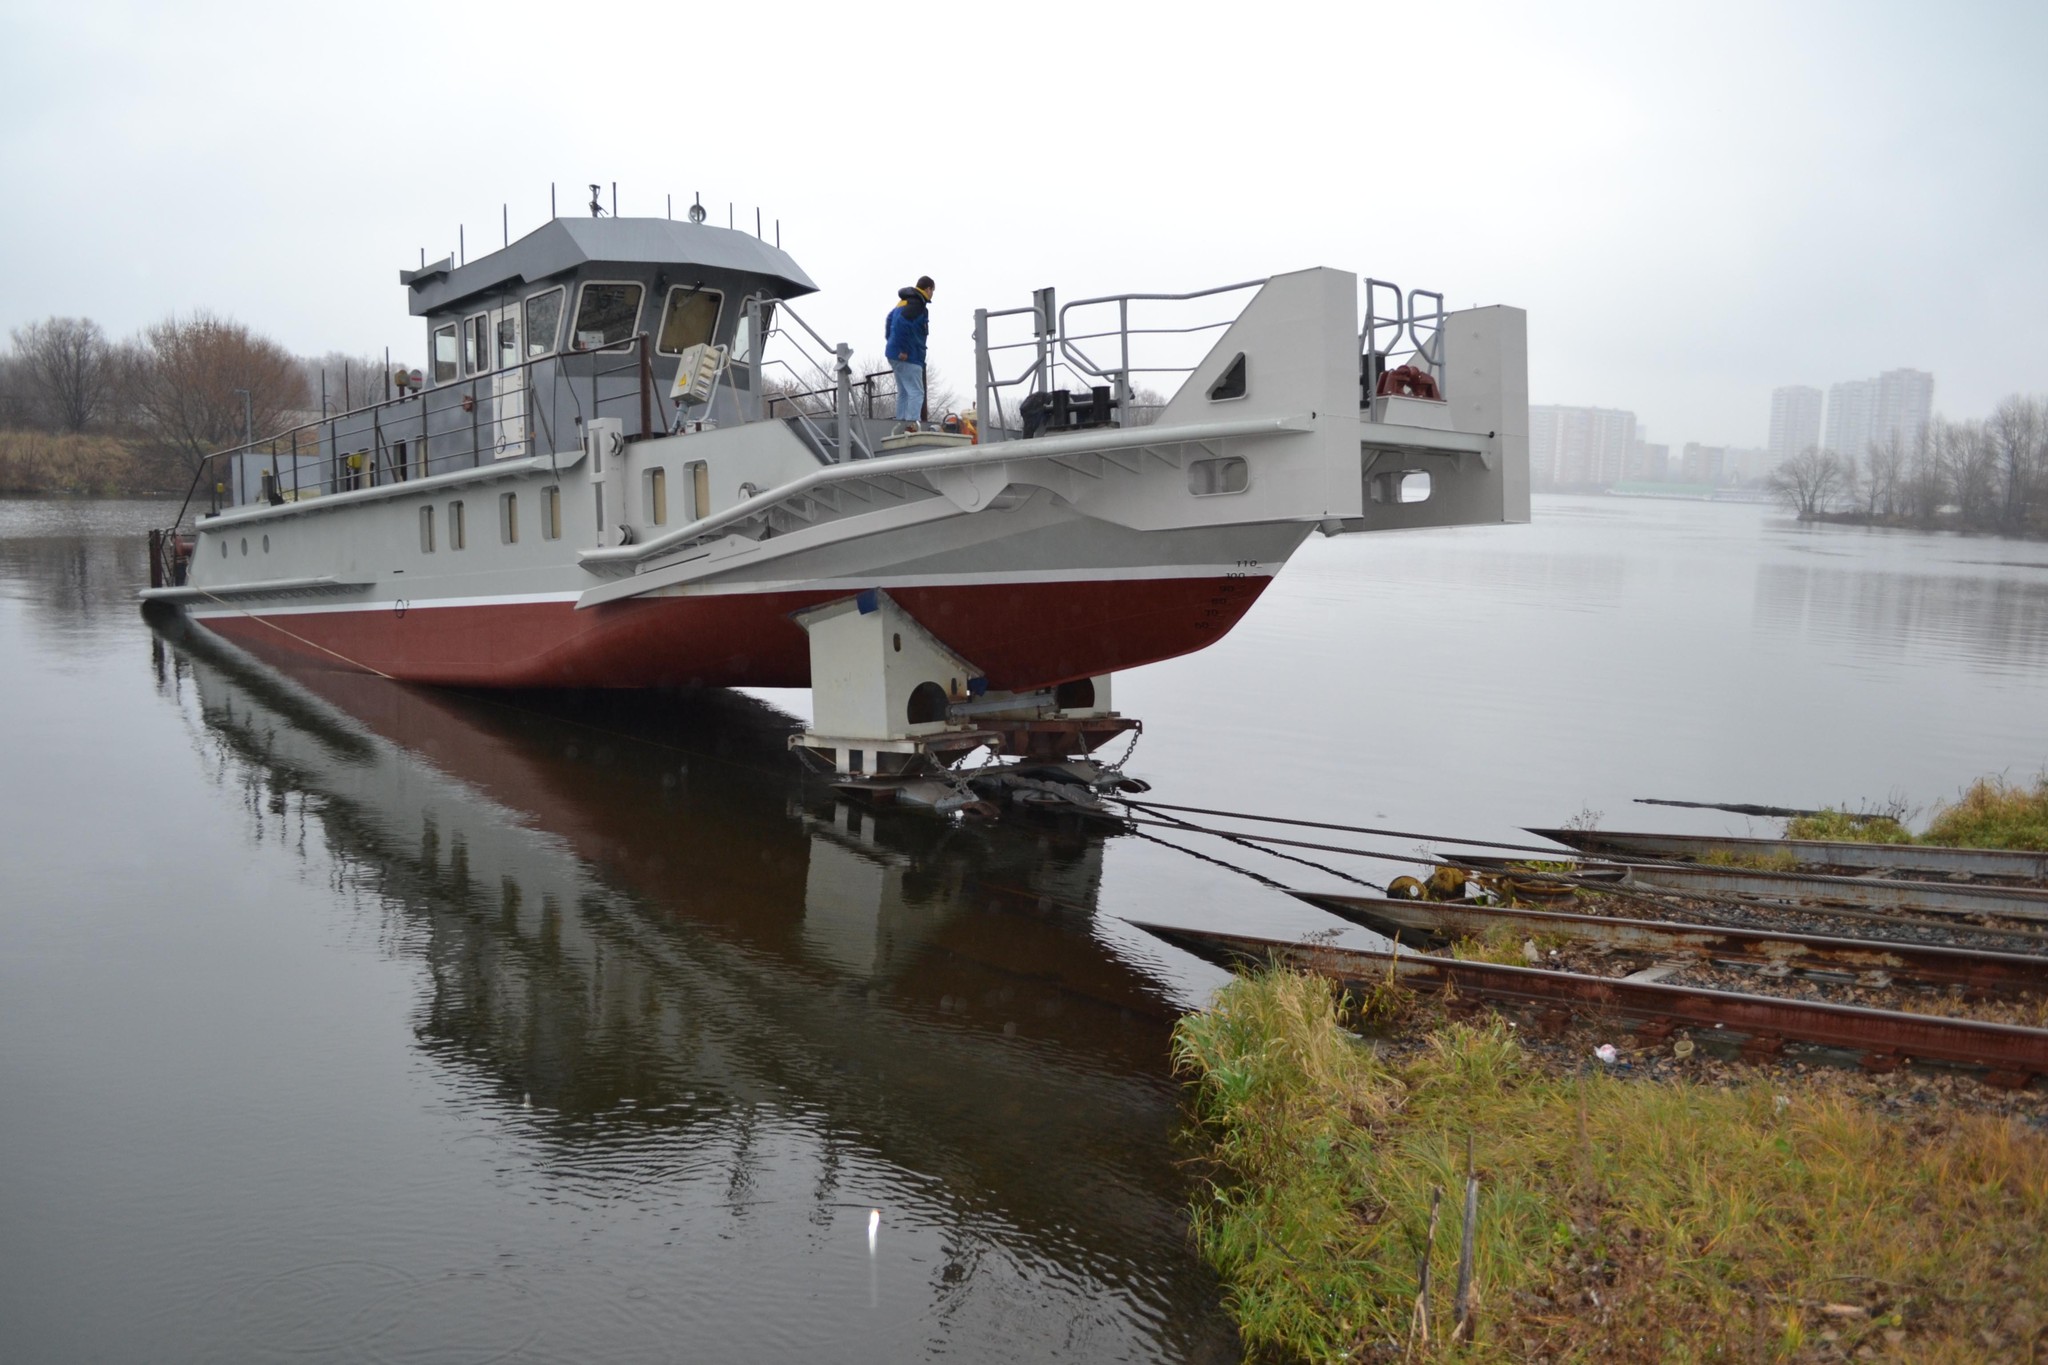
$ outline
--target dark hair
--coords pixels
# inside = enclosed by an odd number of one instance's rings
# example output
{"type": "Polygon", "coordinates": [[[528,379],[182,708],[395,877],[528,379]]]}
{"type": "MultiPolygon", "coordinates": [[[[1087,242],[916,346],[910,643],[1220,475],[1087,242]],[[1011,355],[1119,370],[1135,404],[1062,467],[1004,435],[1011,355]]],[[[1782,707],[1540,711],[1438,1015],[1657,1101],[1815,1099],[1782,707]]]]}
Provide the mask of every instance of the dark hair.
{"type": "Polygon", "coordinates": [[[917,288],[927,291],[931,291],[935,288],[933,280],[928,276],[920,276],[916,283],[917,288]]]}

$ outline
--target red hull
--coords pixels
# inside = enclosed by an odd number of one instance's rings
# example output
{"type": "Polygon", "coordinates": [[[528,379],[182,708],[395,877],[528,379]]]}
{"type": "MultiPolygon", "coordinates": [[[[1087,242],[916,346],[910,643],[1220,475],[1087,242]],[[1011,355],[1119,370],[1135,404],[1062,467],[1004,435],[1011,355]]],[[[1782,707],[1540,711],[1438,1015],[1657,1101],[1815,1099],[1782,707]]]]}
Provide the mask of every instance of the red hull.
{"type": "MultiPolygon", "coordinates": [[[[848,594],[826,590],[781,593],[645,598],[576,611],[569,602],[313,612],[265,617],[255,613],[213,616],[202,623],[228,638],[264,653],[281,646],[327,662],[353,664],[391,677],[434,684],[499,687],[809,686],[808,641],[790,614],[848,594]]],[[[982,666],[991,686],[1015,692],[1124,669],[1204,648],[1234,625],[1271,580],[1262,576],[890,588],[891,596],[954,651],[982,666]]]]}

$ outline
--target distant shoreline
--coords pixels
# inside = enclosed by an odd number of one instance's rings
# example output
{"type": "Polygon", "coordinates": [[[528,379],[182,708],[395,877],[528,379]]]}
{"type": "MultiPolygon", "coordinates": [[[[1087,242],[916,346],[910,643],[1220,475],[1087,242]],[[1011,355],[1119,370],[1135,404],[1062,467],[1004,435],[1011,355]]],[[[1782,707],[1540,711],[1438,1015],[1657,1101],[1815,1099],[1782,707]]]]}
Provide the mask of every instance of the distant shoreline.
{"type": "Polygon", "coordinates": [[[2038,530],[2009,531],[1993,527],[1967,524],[1955,515],[1939,516],[1931,520],[1849,511],[1803,513],[1798,519],[1803,522],[1814,522],[1838,525],[1919,531],[1940,531],[1970,536],[2032,542],[2048,541],[2048,534],[2038,530]]]}

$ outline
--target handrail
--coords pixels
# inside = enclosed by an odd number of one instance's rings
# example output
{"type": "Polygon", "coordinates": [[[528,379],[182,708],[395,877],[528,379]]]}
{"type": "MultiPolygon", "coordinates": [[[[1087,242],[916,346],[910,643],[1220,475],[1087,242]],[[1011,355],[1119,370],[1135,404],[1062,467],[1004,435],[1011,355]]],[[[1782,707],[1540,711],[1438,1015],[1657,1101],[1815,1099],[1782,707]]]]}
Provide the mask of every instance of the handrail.
{"type": "Polygon", "coordinates": [[[1402,343],[1404,337],[1428,370],[1441,382],[1444,378],[1444,325],[1448,318],[1441,291],[1414,289],[1405,291],[1395,282],[1365,277],[1365,316],[1360,335],[1360,352],[1365,358],[1369,380],[1374,375],[1373,362],[1383,363],[1402,343]],[[1391,294],[1392,315],[1380,315],[1381,292],[1391,294]],[[1434,312],[1424,313],[1419,305],[1423,299],[1434,303],[1434,312]],[[1391,338],[1382,346],[1379,334],[1391,331],[1391,338]],[[1429,331],[1426,340],[1422,330],[1426,325],[1429,331]]]}
{"type": "MultiPolygon", "coordinates": [[[[1070,301],[1060,306],[1057,317],[1058,344],[1062,353],[1082,371],[1100,378],[1129,373],[1128,338],[1133,332],[1128,325],[1128,304],[1132,302],[1180,302],[1262,286],[1267,283],[1267,276],[1256,279],[1184,293],[1129,293],[1070,301]],[[1090,338],[1070,338],[1067,332],[1066,317],[1073,309],[1106,303],[1117,303],[1122,306],[1121,324],[1116,332],[1101,333],[1097,336],[1121,336],[1124,341],[1123,367],[1118,370],[1105,370],[1070,342],[1090,338]]],[[[1138,334],[1163,333],[1172,329],[1139,329],[1138,334]]],[[[1143,372],[1168,372],[1162,368],[1143,372]]],[[[1228,326],[1227,322],[1209,326],[1228,326]]]]}
{"type": "Polygon", "coordinates": [[[289,460],[293,486],[283,487],[283,473],[272,471],[280,492],[295,499],[306,492],[295,484],[308,459],[338,462],[349,455],[372,454],[375,460],[360,471],[343,472],[338,466],[321,474],[321,485],[357,478],[375,480],[380,471],[389,471],[399,480],[415,479],[453,460],[479,461],[486,446],[543,435],[553,444],[552,413],[542,402],[534,371],[545,364],[554,366],[553,390],[566,393],[585,417],[575,383],[584,376],[563,373],[562,360],[631,354],[624,365],[593,364],[589,378],[593,388],[593,409],[621,401],[639,400],[643,426],[652,434],[652,407],[661,397],[652,392],[650,334],[641,332],[612,343],[581,349],[558,350],[307,421],[201,456],[171,529],[181,525],[202,480],[221,462],[240,456],[269,456],[275,461],[289,460]],[[468,440],[444,455],[433,447],[460,435],[460,430],[434,432],[428,419],[445,416],[466,401],[470,416],[468,440]],[[595,381],[636,369],[643,373],[633,394],[597,394],[595,381]],[[371,441],[362,451],[342,452],[343,427],[360,428],[365,417],[369,430],[349,435],[371,441]],[[476,418],[479,403],[499,402],[490,418],[476,418]],[[404,466],[388,463],[399,444],[406,446],[404,466]],[[518,373],[525,381],[515,387],[499,388],[501,381],[518,373]],[[301,448],[300,437],[315,435],[310,449],[301,448]]]}
{"type": "Polygon", "coordinates": [[[1265,286],[1266,277],[1184,292],[1136,292],[1083,298],[1055,306],[1053,289],[1036,291],[1032,306],[997,310],[977,310],[975,331],[977,400],[980,407],[995,409],[981,415],[984,440],[998,444],[1009,438],[1002,391],[1033,379],[1034,392],[1053,387],[1055,370],[1064,367],[1083,379],[1108,379],[1115,387],[1113,405],[1119,425],[1131,407],[1131,376],[1135,374],[1188,374],[1196,365],[1132,365],[1131,340],[1132,336],[1189,336],[1229,327],[1236,318],[1186,326],[1131,327],[1130,307],[1133,302],[1186,302],[1265,286]],[[1116,304],[1118,312],[1115,328],[1076,334],[1068,326],[1068,315],[1075,310],[1116,304]],[[990,320],[1028,315],[1034,318],[1034,336],[1027,340],[995,343],[990,336],[990,320]],[[993,357],[1000,352],[1029,349],[1033,354],[1030,365],[1013,377],[999,377],[993,367],[993,357]],[[1082,344],[1114,338],[1119,344],[1118,363],[1113,367],[1098,361],[1082,344]]]}

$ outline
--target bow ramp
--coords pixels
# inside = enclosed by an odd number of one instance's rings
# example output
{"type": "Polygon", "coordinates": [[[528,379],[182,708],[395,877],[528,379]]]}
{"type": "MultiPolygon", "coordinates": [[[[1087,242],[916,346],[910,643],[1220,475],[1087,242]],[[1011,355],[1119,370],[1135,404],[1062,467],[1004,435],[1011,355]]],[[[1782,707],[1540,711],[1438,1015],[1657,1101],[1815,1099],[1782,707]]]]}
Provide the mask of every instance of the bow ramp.
{"type": "MultiPolygon", "coordinates": [[[[590,547],[580,561],[605,580],[582,593],[579,609],[676,594],[829,586],[838,596],[792,614],[808,637],[817,722],[795,745],[842,776],[919,777],[979,747],[1051,760],[1085,753],[1135,724],[1108,710],[1109,669],[1199,647],[1228,627],[1306,535],[1527,520],[1525,327],[1521,310],[1496,306],[1453,313],[1372,281],[1362,329],[1356,276],[1321,268],[1190,296],[1125,295],[1059,304],[1044,290],[1028,309],[976,314],[980,440],[939,432],[891,437],[850,410],[843,346],[836,409],[817,413],[807,462],[770,487],[742,486],[738,502],[639,543],[590,547]],[[1100,616],[1103,585],[1133,619],[1181,615],[1215,628],[1117,649],[1113,619],[1075,632],[1061,615],[1100,616]],[[978,650],[991,625],[961,622],[936,591],[941,585],[980,586],[1007,639],[978,650]],[[1176,307],[1227,304],[1234,293],[1242,309],[1207,328],[1164,316],[1176,307]],[[1180,380],[1168,400],[1148,408],[1143,377],[1167,372],[1180,380]],[[1186,364],[1134,365],[1134,352],[1169,352],[1178,344],[1186,364]],[[1005,614],[1000,604],[1006,584],[1037,607],[1005,614]],[[1018,341],[1001,340],[1005,320],[1030,329],[1018,341]],[[1210,580],[1240,587],[1216,603],[1210,580]]],[[[701,432],[673,439],[709,452],[714,441],[701,432]]]]}

